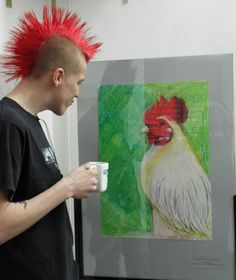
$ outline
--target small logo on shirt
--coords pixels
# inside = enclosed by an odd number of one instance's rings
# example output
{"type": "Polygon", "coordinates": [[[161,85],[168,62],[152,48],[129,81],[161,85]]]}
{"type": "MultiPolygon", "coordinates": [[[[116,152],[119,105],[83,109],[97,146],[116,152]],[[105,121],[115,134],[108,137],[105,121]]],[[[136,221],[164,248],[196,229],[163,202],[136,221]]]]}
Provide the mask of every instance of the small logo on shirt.
{"type": "Polygon", "coordinates": [[[49,164],[53,164],[57,167],[58,167],[57,163],[53,150],[52,151],[51,147],[44,147],[46,148],[41,148],[41,150],[45,160],[45,163],[49,165],[49,164]]]}

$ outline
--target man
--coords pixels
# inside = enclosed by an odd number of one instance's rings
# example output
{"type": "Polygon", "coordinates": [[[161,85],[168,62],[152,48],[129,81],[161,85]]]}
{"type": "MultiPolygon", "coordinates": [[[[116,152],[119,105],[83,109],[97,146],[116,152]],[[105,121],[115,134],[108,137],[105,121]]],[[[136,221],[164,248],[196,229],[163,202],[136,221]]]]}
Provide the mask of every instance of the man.
{"type": "Polygon", "coordinates": [[[85,37],[84,29],[85,24],[81,24],[77,15],[53,6],[51,14],[45,5],[43,12],[43,19],[41,23],[32,11],[25,14],[20,20],[20,26],[13,30],[12,36],[7,45],[7,52],[3,64],[9,79],[22,78],[17,86],[5,97],[0,101],[0,260],[1,280],[71,280],[78,279],[78,273],[76,265],[73,259],[72,246],[72,234],[65,201],[69,198],[86,198],[96,189],[96,170],[92,169],[88,163],[81,166],[62,178],[53,150],[43,132],[37,114],[44,110],[50,110],[58,115],[63,115],[65,111],[79,95],[79,86],[85,78],[87,63],[100,47],[100,43],[92,43],[90,38],[85,37]]]}

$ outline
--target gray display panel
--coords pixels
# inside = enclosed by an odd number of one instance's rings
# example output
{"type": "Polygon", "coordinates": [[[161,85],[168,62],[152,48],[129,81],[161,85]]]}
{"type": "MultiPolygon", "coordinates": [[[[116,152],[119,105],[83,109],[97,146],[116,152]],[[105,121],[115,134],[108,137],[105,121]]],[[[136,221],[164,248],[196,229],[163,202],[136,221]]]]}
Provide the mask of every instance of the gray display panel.
{"type": "Polygon", "coordinates": [[[94,194],[89,198],[82,201],[82,220],[79,226],[82,232],[83,244],[83,252],[78,252],[83,261],[83,277],[117,277],[141,279],[150,279],[209,280],[234,279],[234,229],[233,198],[235,191],[234,142],[233,73],[233,56],[229,54],[217,55],[135,60],[93,62],[89,64],[86,82],[82,85],[78,105],[79,163],[98,160],[98,90],[101,85],[111,85],[161,83],[196,81],[208,81],[209,108],[210,145],[212,217],[212,240],[165,240],[148,238],[106,237],[101,235],[100,214],[100,194],[94,194]]]}

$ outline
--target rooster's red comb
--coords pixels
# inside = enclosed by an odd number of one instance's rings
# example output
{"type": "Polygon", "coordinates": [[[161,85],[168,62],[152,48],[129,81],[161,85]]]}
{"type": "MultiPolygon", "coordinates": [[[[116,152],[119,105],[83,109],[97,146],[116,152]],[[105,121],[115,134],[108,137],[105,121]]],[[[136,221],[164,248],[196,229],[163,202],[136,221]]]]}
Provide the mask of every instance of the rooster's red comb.
{"type": "Polygon", "coordinates": [[[9,80],[21,77],[27,77],[32,69],[39,50],[43,43],[53,36],[63,36],[78,46],[85,55],[88,62],[91,59],[102,44],[93,42],[94,36],[90,37],[86,37],[86,23],[81,23],[81,20],[76,13],[72,13],[68,11],[65,12],[63,9],[53,6],[50,14],[47,6],[44,6],[43,13],[42,22],[39,21],[33,11],[27,12],[20,18],[19,27],[14,28],[11,32],[12,37],[10,39],[6,44],[5,49],[7,53],[3,58],[4,59],[3,66],[6,70],[5,74],[9,76],[9,80]]]}
{"type": "Polygon", "coordinates": [[[146,110],[144,116],[144,121],[146,125],[151,124],[149,125],[155,124],[157,118],[162,117],[160,116],[166,117],[166,118],[177,122],[178,123],[184,123],[186,120],[188,116],[188,110],[185,104],[185,101],[176,97],[172,97],[168,102],[162,95],[160,101],[158,101],[146,110]]]}

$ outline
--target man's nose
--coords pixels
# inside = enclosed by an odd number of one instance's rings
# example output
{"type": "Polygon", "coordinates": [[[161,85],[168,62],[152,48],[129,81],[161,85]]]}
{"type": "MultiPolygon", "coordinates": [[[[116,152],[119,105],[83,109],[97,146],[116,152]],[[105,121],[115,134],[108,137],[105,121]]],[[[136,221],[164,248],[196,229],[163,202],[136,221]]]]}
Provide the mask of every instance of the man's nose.
{"type": "Polygon", "coordinates": [[[78,89],[75,94],[75,98],[78,98],[80,93],[80,91],[78,89]]]}

